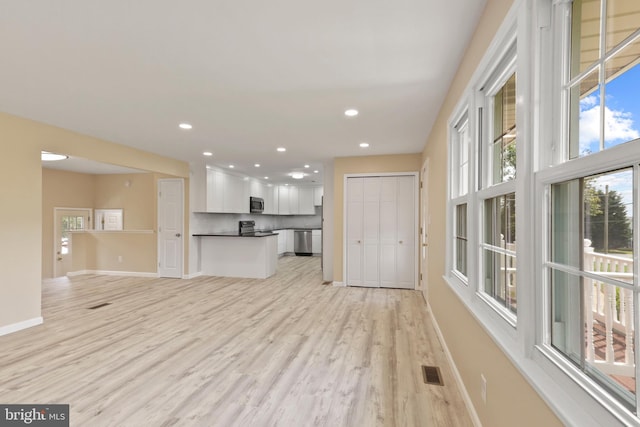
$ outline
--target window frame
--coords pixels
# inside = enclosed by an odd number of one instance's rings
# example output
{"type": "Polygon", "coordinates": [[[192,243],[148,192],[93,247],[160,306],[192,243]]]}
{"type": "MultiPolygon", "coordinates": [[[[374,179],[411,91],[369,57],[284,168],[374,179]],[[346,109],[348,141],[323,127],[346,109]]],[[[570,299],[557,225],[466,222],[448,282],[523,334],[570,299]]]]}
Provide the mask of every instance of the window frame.
{"type": "Polygon", "coordinates": [[[460,285],[468,286],[468,282],[471,252],[470,248],[469,223],[470,217],[469,194],[473,189],[472,138],[470,134],[472,130],[472,120],[469,114],[469,105],[463,105],[453,121],[448,124],[449,136],[449,167],[456,172],[448,175],[448,213],[453,220],[447,221],[447,254],[449,254],[447,264],[450,266],[446,269],[450,275],[458,281],[460,285]],[[456,242],[457,236],[457,206],[467,204],[466,226],[467,230],[467,275],[456,269],[457,252],[456,242]],[[466,127],[468,136],[466,144],[467,152],[467,174],[466,193],[460,194],[461,175],[460,170],[461,146],[462,135],[459,130],[462,126],[466,127]]]}

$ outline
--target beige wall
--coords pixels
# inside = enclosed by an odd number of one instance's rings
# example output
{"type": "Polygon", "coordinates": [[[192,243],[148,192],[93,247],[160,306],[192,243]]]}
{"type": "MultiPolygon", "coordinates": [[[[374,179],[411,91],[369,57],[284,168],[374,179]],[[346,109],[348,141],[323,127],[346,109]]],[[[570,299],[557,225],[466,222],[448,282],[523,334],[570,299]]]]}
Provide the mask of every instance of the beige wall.
{"type": "Polygon", "coordinates": [[[54,228],[54,207],[77,208],[94,208],[95,176],[91,175],[43,168],[42,173],[42,278],[53,278],[54,228]]]}
{"type": "MultiPolygon", "coordinates": [[[[94,175],[55,170],[46,168],[42,170],[43,193],[42,278],[53,278],[53,255],[54,251],[53,232],[53,212],[55,207],[69,207],[99,209],[124,209],[124,230],[143,230],[152,231],[157,229],[156,198],[157,179],[166,175],[150,173],[116,174],[94,175]]],[[[73,268],[69,271],[94,270],[141,272],[156,272],[157,252],[156,234],[133,235],[118,233],[106,238],[104,233],[90,238],[73,234],[73,268]]]]}
{"type": "Polygon", "coordinates": [[[99,271],[118,271],[142,273],[155,273],[157,269],[157,233],[140,233],[86,232],[72,233],[73,254],[72,265],[72,271],[94,270],[99,271]],[[122,255],[122,262],[118,260],[122,255]]]}
{"type": "Polygon", "coordinates": [[[157,221],[156,208],[157,203],[156,190],[156,180],[154,174],[149,173],[136,174],[98,175],[95,179],[95,209],[124,209],[123,230],[155,230],[157,221]]]}
{"type": "MultiPolygon", "coordinates": [[[[0,198],[3,207],[0,211],[0,257],[3,277],[0,283],[0,328],[41,317],[41,284],[43,209],[41,151],[45,150],[63,153],[101,162],[110,163],[185,178],[185,188],[188,188],[189,169],[187,163],[156,155],[10,115],[0,112],[0,142],[5,155],[0,157],[0,198]]],[[[188,248],[185,244],[185,253],[188,248]]]]}
{"type": "MultiPolygon", "coordinates": [[[[429,302],[483,425],[495,427],[506,426],[550,426],[561,425],[559,420],[480,325],[443,280],[445,261],[445,251],[433,250],[429,252],[428,271],[429,302]],[[480,374],[485,376],[488,384],[487,403],[483,403],[480,396],[480,374]]],[[[429,158],[430,167],[428,180],[429,212],[432,221],[429,227],[430,247],[444,248],[446,239],[447,125],[447,121],[468,83],[479,62],[512,4],[512,0],[489,0],[481,20],[427,141],[422,158],[429,158]]]]}
{"type": "Polygon", "coordinates": [[[345,174],[374,173],[411,172],[419,172],[421,165],[421,156],[418,152],[417,154],[407,154],[374,156],[354,157],[336,158],[334,164],[334,224],[333,245],[334,249],[333,256],[333,281],[343,282],[343,224],[344,202],[344,178],[345,174]]]}

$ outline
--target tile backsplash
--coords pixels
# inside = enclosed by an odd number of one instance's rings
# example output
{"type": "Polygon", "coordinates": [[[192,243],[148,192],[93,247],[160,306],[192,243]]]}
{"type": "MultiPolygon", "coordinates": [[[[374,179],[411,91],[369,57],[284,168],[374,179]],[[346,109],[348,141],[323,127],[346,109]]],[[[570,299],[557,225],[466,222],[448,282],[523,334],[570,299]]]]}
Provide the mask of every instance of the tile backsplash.
{"type": "Polygon", "coordinates": [[[191,213],[190,224],[191,234],[201,234],[232,231],[237,231],[239,220],[254,220],[256,223],[255,228],[260,230],[265,229],[272,229],[314,228],[318,229],[322,227],[321,207],[316,207],[316,211],[315,215],[275,215],[253,214],[210,213],[191,213]]]}

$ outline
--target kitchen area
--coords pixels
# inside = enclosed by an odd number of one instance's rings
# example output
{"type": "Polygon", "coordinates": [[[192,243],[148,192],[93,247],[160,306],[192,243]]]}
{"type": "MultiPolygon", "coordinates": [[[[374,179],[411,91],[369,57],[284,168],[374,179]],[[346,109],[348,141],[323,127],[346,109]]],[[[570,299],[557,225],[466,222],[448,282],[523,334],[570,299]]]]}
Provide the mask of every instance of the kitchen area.
{"type": "Polygon", "coordinates": [[[250,278],[267,278],[276,273],[278,258],[284,256],[311,256],[322,257],[322,211],[323,187],[314,183],[288,184],[273,184],[254,178],[216,168],[206,167],[206,176],[198,181],[192,178],[192,211],[190,217],[191,243],[190,250],[198,254],[195,271],[202,275],[250,278]]]}

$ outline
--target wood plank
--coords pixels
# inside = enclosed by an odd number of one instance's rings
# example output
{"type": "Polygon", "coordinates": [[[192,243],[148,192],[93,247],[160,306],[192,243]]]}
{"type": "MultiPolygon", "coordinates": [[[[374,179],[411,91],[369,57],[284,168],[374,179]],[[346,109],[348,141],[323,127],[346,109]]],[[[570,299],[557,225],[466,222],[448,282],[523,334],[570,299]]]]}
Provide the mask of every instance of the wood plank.
{"type": "Polygon", "coordinates": [[[417,291],[323,286],[318,257],[287,257],[280,259],[277,274],[265,280],[204,277],[189,280],[134,278],[87,275],[43,283],[43,314],[46,324],[0,338],[0,400],[4,403],[70,403],[72,425],[167,426],[215,425],[412,426],[466,426],[472,424],[432,326],[421,294],[417,291]],[[422,364],[441,366],[445,387],[423,384],[421,369],[422,364]],[[107,302],[112,304],[93,310],[87,308],[107,302]]]}

